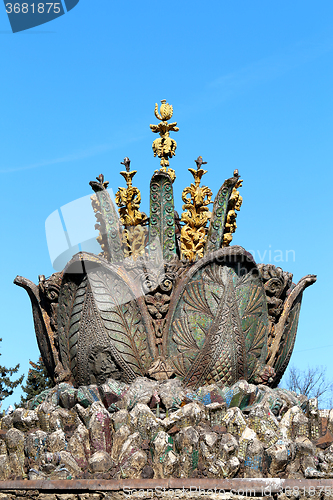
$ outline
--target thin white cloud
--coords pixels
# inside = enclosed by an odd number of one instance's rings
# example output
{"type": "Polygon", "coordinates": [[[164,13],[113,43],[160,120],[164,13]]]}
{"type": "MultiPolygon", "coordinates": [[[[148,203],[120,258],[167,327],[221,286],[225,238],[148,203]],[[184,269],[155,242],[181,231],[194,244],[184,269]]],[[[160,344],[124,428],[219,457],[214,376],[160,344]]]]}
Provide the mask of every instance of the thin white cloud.
{"type": "MultiPolygon", "coordinates": [[[[28,165],[16,167],[9,167],[4,169],[0,169],[0,173],[9,173],[26,170],[49,166],[51,165],[70,162],[76,161],[90,157],[95,156],[104,152],[122,147],[125,143],[111,144],[104,144],[72,153],[53,159],[45,160],[28,165]]],[[[126,141],[126,144],[137,141],[141,140],[144,136],[140,136],[126,141]]]]}

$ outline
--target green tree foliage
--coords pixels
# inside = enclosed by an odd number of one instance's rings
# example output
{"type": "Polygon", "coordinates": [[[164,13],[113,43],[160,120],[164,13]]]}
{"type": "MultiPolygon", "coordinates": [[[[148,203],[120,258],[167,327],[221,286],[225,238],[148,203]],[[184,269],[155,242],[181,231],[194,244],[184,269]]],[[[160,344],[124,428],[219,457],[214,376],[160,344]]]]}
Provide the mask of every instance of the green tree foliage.
{"type": "Polygon", "coordinates": [[[48,373],[44,364],[41,355],[36,363],[29,361],[31,367],[29,370],[25,385],[22,388],[25,394],[21,398],[20,404],[23,404],[45,390],[53,387],[54,384],[48,373]]]}
{"type": "MultiPolygon", "coordinates": [[[[22,383],[24,375],[16,380],[11,380],[12,375],[18,372],[20,364],[18,364],[13,368],[7,368],[1,365],[0,366],[0,403],[7,397],[13,394],[14,389],[22,383]]],[[[2,340],[0,337],[0,343],[2,340]]]]}

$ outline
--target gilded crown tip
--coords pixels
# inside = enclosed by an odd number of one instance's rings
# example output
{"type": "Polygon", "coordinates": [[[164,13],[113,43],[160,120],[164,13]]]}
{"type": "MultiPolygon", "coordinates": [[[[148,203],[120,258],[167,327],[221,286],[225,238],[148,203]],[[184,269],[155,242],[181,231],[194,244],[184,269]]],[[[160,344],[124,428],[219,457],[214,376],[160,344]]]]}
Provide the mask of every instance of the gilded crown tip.
{"type": "MultiPolygon", "coordinates": [[[[150,125],[151,130],[155,133],[159,133],[160,137],[154,141],[152,146],[154,154],[154,156],[158,156],[161,160],[160,163],[162,171],[167,171],[167,167],[169,167],[169,159],[175,155],[177,144],[175,140],[170,137],[170,131],[177,132],[179,129],[176,122],[168,123],[173,115],[173,106],[166,102],[166,99],[161,99],[160,112],[158,109],[158,105],[156,102],[154,112],[156,117],[161,123],[154,125],[150,125]]],[[[173,175],[170,168],[169,175],[173,175]]]]}

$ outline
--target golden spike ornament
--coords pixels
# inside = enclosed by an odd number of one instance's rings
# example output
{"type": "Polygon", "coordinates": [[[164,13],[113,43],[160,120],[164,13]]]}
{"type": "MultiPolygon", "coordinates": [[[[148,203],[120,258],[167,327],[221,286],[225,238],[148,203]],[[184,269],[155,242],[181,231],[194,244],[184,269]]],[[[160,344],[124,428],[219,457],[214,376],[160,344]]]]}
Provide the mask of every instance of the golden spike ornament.
{"type": "Polygon", "coordinates": [[[195,183],[184,189],[182,195],[182,199],[184,203],[183,208],[184,211],[181,217],[181,221],[185,223],[181,230],[181,234],[180,238],[181,244],[181,257],[192,261],[203,256],[204,248],[206,240],[206,226],[211,214],[207,206],[211,203],[212,191],[206,186],[200,186],[202,176],[208,172],[200,167],[208,163],[203,161],[201,155],[195,161],[197,165],[196,169],[190,168],[188,169],[194,177],[195,183]]]}
{"type": "Polygon", "coordinates": [[[174,170],[169,168],[169,158],[172,158],[175,154],[177,144],[175,140],[170,137],[170,132],[172,131],[176,132],[180,130],[177,126],[177,122],[167,123],[173,117],[173,106],[167,103],[165,99],[161,101],[160,112],[158,112],[158,105],[156,102],[154,112],[157,119],[161,121],[158,125],[151,124],[150,129],[155,133],[159,133],[160,137],[153,142],[152,147],[154,153],[154,157],[158,156],[161,160],[160,162],[161,168],[160,170],[168,173],[173,183],[176,177],[174,170]]]}
{"type": "Polygon", "coordinates": [[[140,190],[132,185],[133,178],[137,172],[136,170],[130,171],[130,160],[126,156],[121,164],[125,166],[125,171],[121,171],[120,173],[125,179],[127,186],[127,188],[119,187],[115,197],[115,202],[119,208],[120,220],[125,227],[123,231],[123,245],[124,253],[126,257],[132,256],[134,258],[144,254],[146,233],[145,228],[141,225],[148,219],[145,213],[139,211],[139,207],[141,202],[141,195],[140,190]]]}
{"type": "MultiPolygon", "coordinates": [[[[240,211],[243,199],[238,190],[237,189],[242,186],[243,180],[239,179],[234,187],[228,203],[228,211],[223,236],[222,247],[228,247],[230,244],[237,227],[236,221],[237,215],[236,211],[240,211]]],[[[239,176],[238,170],[234,170],[234,175],[235,177],[239,176]]]]}

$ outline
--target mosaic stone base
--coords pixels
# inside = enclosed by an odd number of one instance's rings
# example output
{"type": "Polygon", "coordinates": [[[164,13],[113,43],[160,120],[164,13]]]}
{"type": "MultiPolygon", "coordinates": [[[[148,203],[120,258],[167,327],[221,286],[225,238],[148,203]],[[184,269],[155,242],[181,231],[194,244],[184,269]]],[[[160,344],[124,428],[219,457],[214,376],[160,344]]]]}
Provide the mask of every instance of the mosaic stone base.
{"type": "Polygon", "coordinates": [[[26,479],[30,480],[105,479],[121,480],[126,479],[203,478],[260,478],[279,477],[295,479],[333,477],[333,410],[318,410],[317,401],[282,389],[271,389],[261,385],[255,386],[241,380],[230,388],[217,385],[204,386],[195,391],[184,388],[179,380],[175,379],[159,382],[140,377],[130,385],[111,379],[101,386],[88,386],[75,389],[65,382],[29,401],[27,408],[20,408],[1,419],[0,444],[0,480],[26,479]]]}

